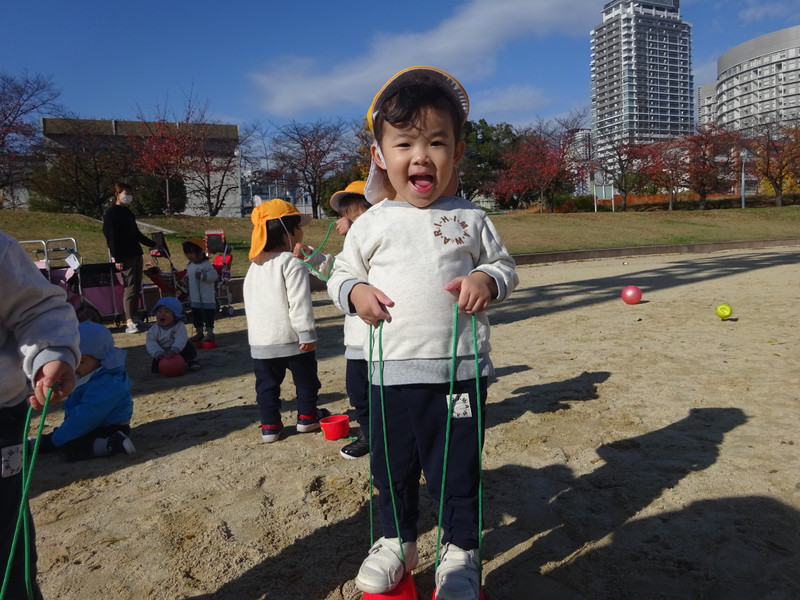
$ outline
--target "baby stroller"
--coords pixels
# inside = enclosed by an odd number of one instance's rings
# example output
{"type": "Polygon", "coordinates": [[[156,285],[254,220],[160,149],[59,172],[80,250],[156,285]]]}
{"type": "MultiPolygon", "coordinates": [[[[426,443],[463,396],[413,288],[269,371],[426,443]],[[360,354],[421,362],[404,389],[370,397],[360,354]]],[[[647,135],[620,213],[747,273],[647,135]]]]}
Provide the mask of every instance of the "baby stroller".
{"type": "MultiPolygon", "coordinates": [[[[73,306],[79,319],[100,322],[112,320],[119,326],[124,317],[123,305],[124,285],[121,274],[112,262],[102,263],[82,263],[75,238],[55,238],[48,240],[30,240],[19,242],[25,247],[29,247],[35,262],[47,280],[62,288],[66,293],[68,302],[73,306]]],[[[139,310],[141,314],[144,309],[140,298],[139,310]]]]}
{"type": "Polygon", "coordinates": [[[212,229],[205,232],[206,251],[218,275],[218,279],[215,283],[215,299],[219,310],[226,316],[231,316],[235,313],[232,304],[232,293],[230,287],[232,259],[231,249],[226,241],[224,229],[212,229]]]}
{"type": "Polygon", "coordinates": [[[171,255],[166,243],[163,232],[158,231],[151,234],[151,238],[157,245],[149,251],[153,261],[147,263],[144,273],[158,287],[160,296],[169,296],[176,297],[185,306],[189,303],[188,284],[185,269],[181,270],[176,269],[171,259],[171,255]],[[166,259],[169,265],[162,269],[159,264],[158,258],[166,259]]]}

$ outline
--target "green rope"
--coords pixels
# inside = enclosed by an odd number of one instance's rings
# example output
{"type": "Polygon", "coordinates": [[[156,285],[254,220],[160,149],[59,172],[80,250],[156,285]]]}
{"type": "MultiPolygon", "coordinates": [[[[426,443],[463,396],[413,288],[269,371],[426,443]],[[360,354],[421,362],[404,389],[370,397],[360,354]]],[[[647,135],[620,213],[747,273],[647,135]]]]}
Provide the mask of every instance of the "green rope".
{"type": "MultiPolygon", "coordinates": [[[[337,221],[333,221],[328,227],[324,238],[320,246],[309,255],[305,256],[305,260],[298,258],[298,260],[314,273],[323,281],[327,282],[333,269],[334,260],[332,260],[327,275],[324,275],[308,262],[321,251],[329,237],[332,229],[335,225],[337,221]]],[[[304,256],[305,252],[303,252],[304,256]]]]}
{"type": "Polygon", "coordinates": [[[39,448],[41,436],[45,421],[48,405],[54,389],[61,382],[57,382],[54,386],[50,388],[45,398],[33,450],[28,465],[28,443],[27,436],[33,411],[32,406],[28,410],[25,423],[22,444],[22,470],[21,474],[22,486],[22,495],[14,534],[0,594],[0,600],[4,599],[9,583],[10,575],[21,527],[24,533],[24,546],[25,574],[27,595],[30,600],[34,598],[31,573],[29,519],[25,518],[29,488],[39,448]]]}
{"type": "MultiPolygon", "coordinates": [[[[482,580],[482,568],[483,494],[482,458],[483,442],[482,415],[479,360],[476,317],[473,313],[471,317],[473,340],[475,371],[476,401],[478,433],[477,437],[478,447],[478,562],[479,584],[482,580]]],[[[457,350],[458,304],[454,308],[452,356],[448,408],[441,488],[440,492],[435,560],[435,570],[438,569],[440,557],[444,499],[447,471],[447,465],[449,461],[449,450],[452,416],[453,394],[455,379],[457,350]]]]}
{"type": "Polygon", "coordinates": [[[447,469],[450,437],[452,421],[453,395],[455,380],[458,335],[457,337],[458,317],[458,304],[454,304],[454,310],[451,360],[451,370],[448,400],[444,456],[440,492],[438,518],[438,524],[436,540],[435,568],[438,568],[440,555],[444,499],[447,469]]]}

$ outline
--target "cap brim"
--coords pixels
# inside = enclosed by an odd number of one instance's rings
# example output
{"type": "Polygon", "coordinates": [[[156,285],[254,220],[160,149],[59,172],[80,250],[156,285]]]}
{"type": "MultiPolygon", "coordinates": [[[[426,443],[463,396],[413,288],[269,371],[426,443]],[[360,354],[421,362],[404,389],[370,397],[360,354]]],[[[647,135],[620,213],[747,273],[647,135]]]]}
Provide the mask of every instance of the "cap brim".
{"type": "Polygon", "coordinates": [[[449,95],[461,114],[462,123],[466,122],[469,112],[469,98],[464,88],[457,79],[443,70],[427,66],[413,66],[402,70],[389,79],[374,97],[367,113],[368,128],[373,132],[373,120],[385,100],[402,88],[421,83],[430,82],[440,86],[445,93],[449,95]]]}

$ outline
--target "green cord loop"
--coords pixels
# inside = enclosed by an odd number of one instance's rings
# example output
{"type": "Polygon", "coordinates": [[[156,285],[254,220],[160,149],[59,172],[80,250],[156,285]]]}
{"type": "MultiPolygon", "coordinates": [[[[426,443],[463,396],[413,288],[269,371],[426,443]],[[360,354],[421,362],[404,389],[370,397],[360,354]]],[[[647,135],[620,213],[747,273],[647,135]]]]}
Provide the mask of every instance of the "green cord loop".
{"type": "MultiPolygon", "coordinates": [[[[324,275],[311,265],[309,261],[321,251],[329,237],[332,229],[335,225],[337,221],[333,221],[328,227],[325,237],[319,247],[309,255],[305,256],[305,260],[298,258],[298,260],[314,273],[323,281],[327,282],[333,269],[333,265],[334,261],[331,262],[327,275],[324,275]]],[[[304,256],[305,252],[303,252],[304,256]]]]}
{"type": "Polygon", "coordinates": [[[10,578],[11,570],[21,529],[23,530],[25,575],[27,596],[29,600],[34,600],[32,584],[30,552],[30,529],[29,519],[25,518],[29,489],[47,413],[48,406],[55,387],[59,386],[62,382],[56,382],[48,391],[46,395],[32,453],[29,462],[28,457],[28,443],[27,436],[33,411],[33,406],[28,409],[24,427],[22,446],[22,469],[21,473],[22,487],[22,494],[16,524],[2,586],[0,590],[0,600],[5,597],[10,578]]]}

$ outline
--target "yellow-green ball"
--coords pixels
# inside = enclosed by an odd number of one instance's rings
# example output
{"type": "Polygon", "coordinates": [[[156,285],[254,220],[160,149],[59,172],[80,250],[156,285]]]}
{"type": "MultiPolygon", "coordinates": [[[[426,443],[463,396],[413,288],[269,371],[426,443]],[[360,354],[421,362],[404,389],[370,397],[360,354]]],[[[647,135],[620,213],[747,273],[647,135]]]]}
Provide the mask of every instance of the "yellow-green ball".
{"type": "Polygon", "coordinates": [[[730,305],[726,304],[722,304],[716,307],[716,312],[717,316],[723,319],[729,318],[732,314],[732,309],[730,305]]]}

